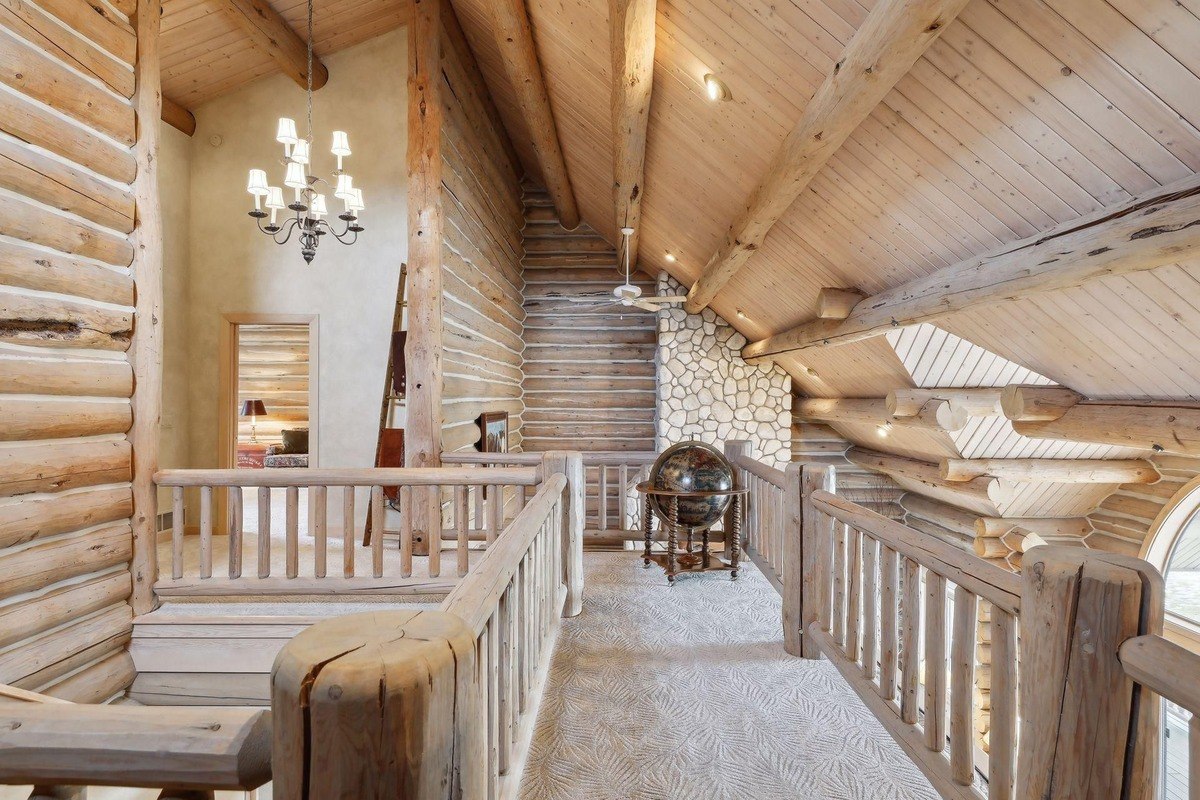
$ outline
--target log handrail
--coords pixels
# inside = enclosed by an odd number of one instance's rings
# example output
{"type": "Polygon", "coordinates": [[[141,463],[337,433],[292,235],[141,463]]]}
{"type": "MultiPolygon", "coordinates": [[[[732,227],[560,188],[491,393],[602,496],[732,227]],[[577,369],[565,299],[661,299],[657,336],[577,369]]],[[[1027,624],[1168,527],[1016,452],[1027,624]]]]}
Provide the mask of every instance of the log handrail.
{"type": "Polygon", "coordinates": [[[825,491],[813,492],[812,502],[821,511],[869,535],[955,584],[963,586],[981,598],[1013,614],[1019,613],[1022,581],[1020,577],[961,549],[921,533],[898,522],[825,491]]]}
{"type": "MultiPolygon", "coordinates": [[[[442,454],[442,463],[447,464],[518,465],[540,465],[544,452],[499,453],[451,452],[442,454]]],[[[585,466],[633,464],[652,464],[659,454],[653,451],[585,451],[579,453],[585,466]]]]}
{"type": "MultiPolygon", "coordinates": [[[[373,485],[394,486],[513,485],[534,486],[541,481],[541,471],[535,468],[516,467],[481,470],[454,468],[327,468],[248,470],[242,469],[175,469],[161,470],[155,474],[155,481],[159,486],[178,487],[260,487],[277,488],[319,486],[356,486],[373,485]]],[[[540,463],[540,456],[532,463],[540,463]]]]}
{"type": "Polygon", "coordinates": [[[734,466],[741,468],[782,490],[788,490],[787,478],[784,471],[767,465],[746,454],[727,450],[726,455],[734,466]]]}
{"type": "Polygon", "coordinates": [[[563,475],[557,474],[550,477],[505,530],[494,545],[488,549],[469,575],[458,583],[442,603],[442,610],[459,616],[479,636],[502,596],[507,589],[524,555],[540,532],[543,525],[561,505],[567,482],[563,475]]]}
{"type": "Polygon", "coordinates": [[[1200,673],[1200,655],[1184,648],[1158,635],[1150,634],[1127,639],[1120,647],[1119,654],[1122,666],[1129,677],[1170,701],[1188,710],[1194,715],[1200,715],[1200,681],[1196,680],[1200,673]]]}

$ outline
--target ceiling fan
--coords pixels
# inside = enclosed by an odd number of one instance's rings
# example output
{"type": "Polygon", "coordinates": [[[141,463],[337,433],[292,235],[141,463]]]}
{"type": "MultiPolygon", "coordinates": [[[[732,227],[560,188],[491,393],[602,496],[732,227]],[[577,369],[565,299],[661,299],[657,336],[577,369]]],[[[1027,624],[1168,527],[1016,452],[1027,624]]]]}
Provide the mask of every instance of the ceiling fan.
{"type": "Polygon", "coordinates": [[[656,312],[666,305],[682,303],[686,300],[686,296],[655,295],[642,297],[642,290],[631,283],[629,257],[629,238],[634,232],[633,228],[625,227],[620,230],[624,240],[624,260],[625,282],[612,290],[612,298],[604,295],[562,298],[569,302],[585,304],[589,307],[598,308],[609,306],[633,307],[652,312],[656,312]]]}

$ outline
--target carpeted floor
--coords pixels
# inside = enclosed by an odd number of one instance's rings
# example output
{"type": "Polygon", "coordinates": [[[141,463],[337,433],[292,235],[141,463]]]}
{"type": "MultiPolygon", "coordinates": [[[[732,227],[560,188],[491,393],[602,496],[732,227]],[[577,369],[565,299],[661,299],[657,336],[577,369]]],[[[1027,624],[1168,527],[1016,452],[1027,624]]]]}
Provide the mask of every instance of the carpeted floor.
{"type": "Polygon", "coordinates": [[[803,661],[782,651],[779,595],[752,565],[736,583],[722,573],[686,577],[670,588],[658,567],[644,570],[635,552],[586,554],[586,598],[582,616],[564,621],[520,794],[521,800],[754,800],[764,799],[936,800],[937,794],[827,661],[803,661]]]}

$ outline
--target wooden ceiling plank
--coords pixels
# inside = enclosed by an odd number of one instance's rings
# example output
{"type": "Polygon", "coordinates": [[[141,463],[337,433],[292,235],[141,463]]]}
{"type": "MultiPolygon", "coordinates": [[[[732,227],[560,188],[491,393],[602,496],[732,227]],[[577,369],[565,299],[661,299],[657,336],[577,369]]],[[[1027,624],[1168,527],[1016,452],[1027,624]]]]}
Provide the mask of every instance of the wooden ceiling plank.
{"type": "MultiPolygon", "coordinates": [[[[229,16],[244,32],[257,48],[270,55],[282,71],[303,87],[308,84],[307,44],[274,9],[267,0],[220,0],[220,4],[229,16]]],[[[312,88],[316,90],[324,86],[328,79],[328,70],[314,54],[312,66],[312,88]]]]}
{"type": "Polygon", "coordinates": [[[842,57],[811,100],[795,127],[790,131],[763,180],[690,291],[686,309],[693,314],[705,308],[762,243],[771,227],[778,221],[834,153],[868,115],[966,4],[964,0],[881,0],[852,38],[842,57]]]}
{"type": "Polygon", "coordinates": [[[844,320],[814,320],[746,346],[743,356],[757,363],[780,353],[866,339],[901,325],[929,322],[946,315],[971,308],[1020,299],[1051,290],[1068,288],[1098,277],[1148,270],[1200,254],[1200,242],[1190,228],[1200,222],[1200,176],[1193,177],[1141,195],[1113,209],[1107,209],[975,258],[967,260],[867,298],[844,320]]]}
{"type": "Polygon", "coordinates": [[[553,200],[561,225],[572,230],[579,225],[580,215],[565,162],[529,20],[525,0],[497,0],[492,5],[495,36],[504,68],[529,131],[531,141],[546,188],[553,200]]]}
{"type": "Polygon", "coordinates": [[[646,147],[653,83],[656,23],[656,0],[610,0],[613,134],[615,147],[613,184],[616,226],[633,228],[633,234],[618,244],[618,252],[632,267],[637,265],[642,197],[644,186],[646,147]]]}

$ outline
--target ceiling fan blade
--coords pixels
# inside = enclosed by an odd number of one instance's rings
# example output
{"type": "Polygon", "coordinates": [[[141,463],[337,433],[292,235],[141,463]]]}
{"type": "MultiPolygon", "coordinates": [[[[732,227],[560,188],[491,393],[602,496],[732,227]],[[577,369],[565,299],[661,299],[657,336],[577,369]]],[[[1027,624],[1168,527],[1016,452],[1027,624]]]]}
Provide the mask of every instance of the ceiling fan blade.
{"type": "Polygon", "coordinates": [[[687,300],[686,294],[681,296],[654,296],[643,298],[654,302],[673,303],[683,302],[687,300]]]}
{"type": "Polygon", "coordinates": [[[659,306],[643,300],[637,300],[632,303],[632,306],[645,310],[653,312],[656,312],[660,310],[659,306]]]}
{"type": "Polygon", "coordinates": [[[573,303],[596,303],[602,301],[614,301],[612,295],[585,295],[573,297],[562,296],[548,299],[553,299],[562,300],[573,303]]]}

